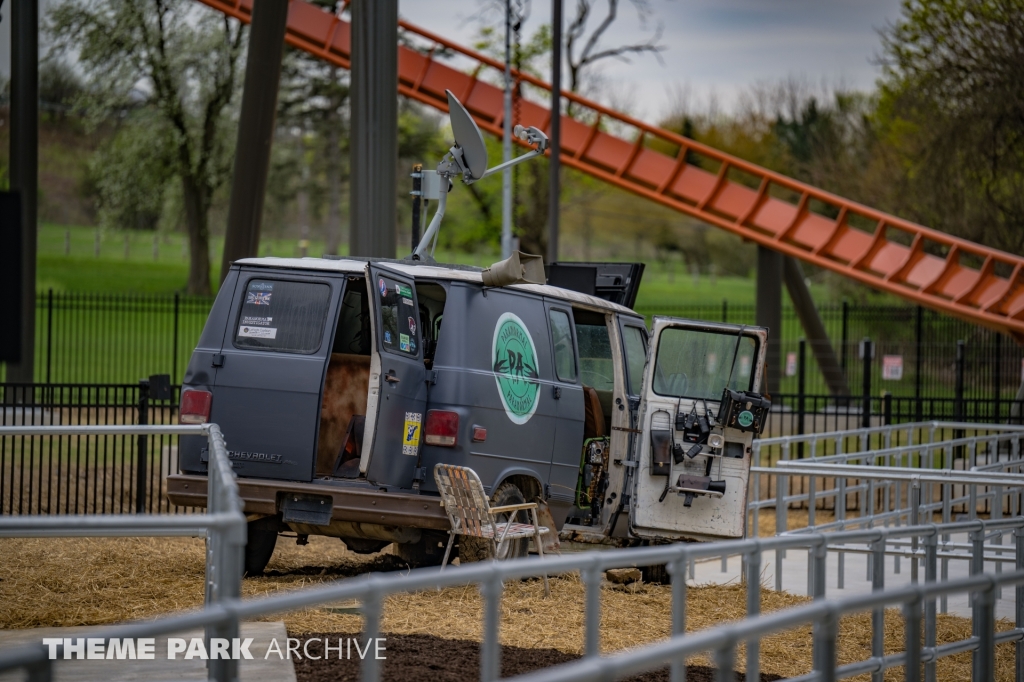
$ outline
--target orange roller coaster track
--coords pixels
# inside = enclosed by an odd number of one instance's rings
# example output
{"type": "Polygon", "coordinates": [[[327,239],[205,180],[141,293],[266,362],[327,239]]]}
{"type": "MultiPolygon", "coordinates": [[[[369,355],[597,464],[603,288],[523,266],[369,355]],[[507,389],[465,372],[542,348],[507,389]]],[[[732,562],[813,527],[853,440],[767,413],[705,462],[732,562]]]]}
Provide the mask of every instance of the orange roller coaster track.
{"type": "MultiPolygon", "coordinates": [[[[561,161],[568,166],[774,250],[914,302],[1008,334],[1024,344],[1024,258],[951,236],[834,195],[608,108],[572,93],[563,94],[585,122],[562,115],[561,161]]],[[[496,136],[502,135],[503,89],[481,78],[486,68],[503,71],[505,64],[404,21],[399,23],[406,34],[423,38],[430,47],[422,52],[404,45],[399,47],[399,94],[447,112],[445,89],[451,90],[466,105],[482,129],[496,136]],[[460,54],[476,64],[471,74],[460,71],[434,57],[439,49],[460,54]]],[[[301,0],[290,0],[286,42],[347,70],[350,65],[350,22],[301,0]]],[[[521,98],[518,123],[549,129],[551,114],[549,107],[521,98]]],[[[244,22],[250,22],[252,0],[199,0],[207,5],[244,22]]],[[[515,78],[550,93],[550,85],[526,73],[514,73],[515,78]]]]}

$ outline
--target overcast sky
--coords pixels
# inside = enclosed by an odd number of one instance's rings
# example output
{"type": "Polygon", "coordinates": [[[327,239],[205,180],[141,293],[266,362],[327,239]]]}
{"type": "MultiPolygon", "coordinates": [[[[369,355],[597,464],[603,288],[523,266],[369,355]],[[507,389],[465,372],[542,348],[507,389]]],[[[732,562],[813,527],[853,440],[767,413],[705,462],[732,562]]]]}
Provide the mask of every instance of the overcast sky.
{"type": "MultiPolygon", "coordinates": [[[[631,58],[631,64],[609,61],[603,67],[611,100],[629,104],[633,114],[652,121],[665,111],[677,90],[687,88],[698,103],[706,102],[711,93],[728,109],[738,94],[756,84],[795,77],[814,85],[870,90],[880,71],[873,61],[880,49],[878,30],[898,16],[900,0],[648,0],[653,16],[644,31],[630,2],[621,0],[620,17],[605,46],[644,41],[659,22],[663,27],[663,65],[650,55],[631,58]]],[[[400,0],[400,11],[405,19],[446,36],[469,43],[478,32],[481,7],[494,5],[495,0],[400,0]]],[[[0,71],[10,76],[10,0],[0,7],[0,71]]],[[[550,20],[551,0],[527,0],[531,13],[524,31],[528,33],[550,20]]],[[[576,9],[573,0],[565,0],[565,12],[569,15],[576,9]]],[[[604,11],[604,0],[598,0],[598,10],[604,11]]],[[[492,14],[490,19],[500,21],[500,16],[492,14]]]]}

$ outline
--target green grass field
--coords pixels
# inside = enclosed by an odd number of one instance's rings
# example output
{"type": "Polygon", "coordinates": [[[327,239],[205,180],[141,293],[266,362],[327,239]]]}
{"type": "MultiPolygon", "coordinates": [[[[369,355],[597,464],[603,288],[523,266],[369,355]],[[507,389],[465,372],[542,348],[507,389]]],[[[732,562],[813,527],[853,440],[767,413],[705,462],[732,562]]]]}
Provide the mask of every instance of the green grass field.
{"type": "MultiPolygon", "coordinates": [[[[91,227],[71,227],[44,223],[40,228],[37,286],[39,291],[74,292],[170,294],[184,291],[188,273],[188,257],[183,233],[163,234],[106,231],[91,227]]],[[[678,264],[671,269],[657,262],[647,264],[637,303],[637,308],[652,309],[696,305],[720,306],[724,299],[731,305],[754,304],[755,287],[753,278],[719,277],[713,280],[705,274],[696,279],[681,270],[678,264]]],[[[439,261],[486,266],[501,257],[496,253],[471,254],[442,251],[437,254],[439,261]]],[[[300,256],[298,241],[290,239],[263,239],[259,255],[300,256]]],[[[215,288],[218,283],[223,240],[218,236],[211,244],[211,283],[215,288]]],[[[311,240],[307,254],[318,257],[326,250],[323,241],[311,240]]],[[[812,285],[812,294],[820,301],[828,301],[829,291],[824,287],[812,285]]]]}

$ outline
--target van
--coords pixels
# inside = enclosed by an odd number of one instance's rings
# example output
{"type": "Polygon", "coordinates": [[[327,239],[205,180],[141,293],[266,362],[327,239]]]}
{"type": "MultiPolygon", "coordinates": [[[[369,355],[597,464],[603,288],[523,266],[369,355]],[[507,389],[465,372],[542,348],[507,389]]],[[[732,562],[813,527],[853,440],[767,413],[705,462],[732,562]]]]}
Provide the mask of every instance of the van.
{"type": "MultiPolygon", "coordinates": [[[[770,404],[760,394],[767,341],[767,329],[656,316],[649,327],[631,307],[643,268],[637,264],[571,264],[550,266],[547,284],[518,283],[490,286],[479,268],[402,260],[343,258],[252,258],[234,262],[220,290],[184,377],[179,418],[184,423],[215,422],[223,430],[249,521],[246,572],[262,572],[281,532],[339,537],[352,552],[373,553],[394,542],[400,556],[417,565],[440,563],[448,525],[432,475],[438,462],[470,467],[479,475],[495,506],[539,500],[562,539],[624,544],[743,537],[752,441],[763,427],[770,404]]],[[[168,478],[168,496],[175,505],[204,507],[209,454],[203,437],[184,436],[179,445],[180,473],[168,478]]],[[[490,547],[461,538],[458,555],[465,561],[485,557],[490,547]]],[[[523,540],[503,543],[498,556],[522,556],[529,547],[523,540]]]]}

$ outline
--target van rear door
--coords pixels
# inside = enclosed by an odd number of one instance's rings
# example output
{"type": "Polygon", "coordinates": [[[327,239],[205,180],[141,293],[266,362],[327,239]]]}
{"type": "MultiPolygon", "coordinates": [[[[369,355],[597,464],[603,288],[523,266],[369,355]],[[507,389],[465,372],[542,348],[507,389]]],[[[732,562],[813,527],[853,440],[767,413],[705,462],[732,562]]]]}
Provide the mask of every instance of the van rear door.
{"type": "Polygon", "coordinates": [[[632,455],[636,463],[629,529],[637,537],[660,540],[740,538],[744,533],[751,446],[759,423],[748,410],[729,426],[717,423],[720,401],[727,386],[734,391],[757,392],[761,384],[767,340],[767,329],[660,317],[653,318],[639,410],[640,430],[632,455]]]}
{"type": "Polygon", "coordinates": [[[240,272],[219,358],[212,360],[220,365],[216,375],[210,421],[221,426],[233,465],[240,476],[306,481],[313,480],[322,387],[334,326],[326,324],[330,311],[337,309],[344,283],[343,278],[309,277],[300,273],[249,269],[240,272]]]}
{"type": "Polygon", "coordinates": [[[423,360],[422,333],[414,278],[383,266],[368,266],[367,282],[372,309],[375,341],[371,362],[370,391],[367,410],[368,421],[373,419],[373,430],[364,434],[361,467],[368,479],[375,484],[411,488],[423,438],[427,397],[426,372],[423,360]]]}

